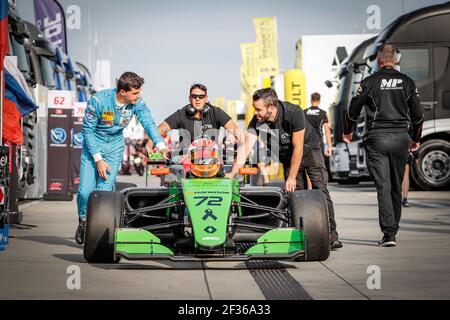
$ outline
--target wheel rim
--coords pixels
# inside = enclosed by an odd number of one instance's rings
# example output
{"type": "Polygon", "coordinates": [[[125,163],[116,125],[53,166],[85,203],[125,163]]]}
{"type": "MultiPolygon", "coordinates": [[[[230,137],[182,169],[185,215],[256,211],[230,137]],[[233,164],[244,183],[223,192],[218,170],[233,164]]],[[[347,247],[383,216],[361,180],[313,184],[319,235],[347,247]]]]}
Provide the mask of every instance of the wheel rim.
{"type": "Polygon", "coordinates": [[[422,160],[421,167],[422,171],[424,175],[425,179],[434,184],[439,184],[448,180],[450,176],[450,156],[446,152],[439,150],[433,150],[425,155],[422,160]]]}

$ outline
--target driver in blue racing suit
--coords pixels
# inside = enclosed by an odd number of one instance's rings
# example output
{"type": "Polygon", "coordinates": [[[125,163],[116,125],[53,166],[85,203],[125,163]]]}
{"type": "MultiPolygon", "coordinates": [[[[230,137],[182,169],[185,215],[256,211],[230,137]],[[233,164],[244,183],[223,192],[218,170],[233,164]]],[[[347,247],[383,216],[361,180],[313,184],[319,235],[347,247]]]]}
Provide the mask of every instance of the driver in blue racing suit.
{"type": "Polygon", "coordinates": [[[80,180],[77,197],[79,224],[74,238],[78,244],[83,244],[86,224],[86,212],[88,199],[91,192],[95,190],[113,191],[116,177],[119,170],[124,150],[124,143],[123,130],[135,114],[158,150],[165,154],[167,150],[166,146],[158,130],[150,111],[140,96],[144,79],[131,72],[126,72],[119,78],[116,89],[103,90],[95,94],[88,102],[85,114],[82,132],[83,138],[83,145],[80,170],[80,180]]]}

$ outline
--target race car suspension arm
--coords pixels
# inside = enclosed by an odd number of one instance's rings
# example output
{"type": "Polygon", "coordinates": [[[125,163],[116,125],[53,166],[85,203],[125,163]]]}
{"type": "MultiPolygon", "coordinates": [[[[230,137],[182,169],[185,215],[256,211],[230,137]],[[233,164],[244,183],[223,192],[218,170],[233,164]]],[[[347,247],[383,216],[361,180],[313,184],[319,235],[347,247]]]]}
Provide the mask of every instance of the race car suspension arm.
{"type": "Polygon", "coordinates": [[[183,205],[183,201],[176,201],[176,202],[159,205],[157,205],[141,208],[130,212],[127,214],[135,214],[132,218],[127,221],[127,225],[133,221],[144,215],[148,212],[163,209],[174,207],[181,205],[183,205]]]}
{"type": "Polygon", "coordinates": [[[172,195],[162,200],[156,204],[154,205],[136,209],[127,213],[128,214],[135,214],[132,218],[128,220],[127,225],[133,221],[144,215],[149,212],[152,211],[174,207],[179,206],[184,204],[182,200],[168,203],[171,199],[172,200],[180,195],[181,195],[181,193],[177,193],[179,194],[172,195]]]}
{"type": "Polygon", "coordinates": [[[247,207],[252,208],[264,210],[269,210],[273,212],[277,212],[287,216],[288,213],[287,210],[284,210],[276,208],[265,206],[260,205],[256,203],[250,199],[237,193],[232,193],[235,195],[249,202],[250,203],[240,202],[234,202],[236,205],[247,204],[247,207]],[[250,204],[254,206],[249,207],[250,204]]]}
{"type": "Polygon", "coordinates": [[[251,223],[247,222],[234,222],[234,223],[227,225],[230,227],[240,227],[252,229],[256,229],[268,231],[274,229],[274,228],[269,226],[258,224],[251,223]]]}
{"type": "Polygon", "coordinates": [[[179,222],[168,222],[164,223],[156,224],[153,225],[142,227],[139,228],[149,231],[161,230],[165,229],[169,229],[183,225],[183,223],[179,222]]]}
{"type": "Polygon", "coordinates": [[[234,202],[232,203],[238,206],[249,208],[264,210],[265,211],[277,219],[278,219],[284,222],[289,223],[289,220],[286,218],[281,217],[275,214],[274,212],[282,213],[284,216],[287,213],[279,209],[275,209],[270,207],[263,206],[250,204],[241,202],[234,202]]]}
{"type": "Polygon", "coordinates": [[[286,218],[284,218],[277,215],[274,213],[280,213],[287,217],[288,213],[286,210],[265,206],[264,206],[257,204],[253,201],[241,195],[236,194],[238,193],[232,193],[239,197],[249,202],[250,203],[242,202],[233,202],[233,204],[238,206],[256,209],[263,210],[265,211],[276,218],[284,222],[288,223],[290,221],[286,218]]]}

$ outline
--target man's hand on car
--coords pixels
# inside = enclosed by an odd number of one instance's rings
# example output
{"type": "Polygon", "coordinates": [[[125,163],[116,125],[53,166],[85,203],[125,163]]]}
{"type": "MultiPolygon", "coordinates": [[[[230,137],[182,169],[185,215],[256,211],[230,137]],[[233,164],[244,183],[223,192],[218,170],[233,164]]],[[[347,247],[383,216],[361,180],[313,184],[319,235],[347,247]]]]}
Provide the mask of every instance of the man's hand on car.
{"type": "Polygon", "coordinates": [[[111,169],[109,165],[103,160],[100,160],[96,163],[98,172],[101,178],[108,181],[107,172],[111,173],[111,169]]]}
{"type": "Polygon", "coordinates": [[[285,190],[288,192],[294,192],[296,189],[296,178],[288,177],[285,183],[285,190]]]}
{"type": "Polygon", "coordinates": [[[163,157],[167,160],[169,160],[169,152],[170,152],[168,148],[163,148],[165,149],[161,149],[160,152],[163,157]]]}
{"type": "Polygon", "coordinates": [[[233,179],[235,175],[236,174],[232,171],[228,173],[225,173],[225,178],[229,179],[233,179]]]}

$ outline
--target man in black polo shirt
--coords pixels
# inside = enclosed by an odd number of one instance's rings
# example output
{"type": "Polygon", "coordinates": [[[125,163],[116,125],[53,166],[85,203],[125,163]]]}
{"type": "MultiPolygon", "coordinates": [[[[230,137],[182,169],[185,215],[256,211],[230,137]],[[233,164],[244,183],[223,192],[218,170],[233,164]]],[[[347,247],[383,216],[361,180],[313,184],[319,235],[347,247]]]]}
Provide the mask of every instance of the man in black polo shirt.
{"type": "Polygon", "coordinates": [[[220,128],[223,127],[240,141],[242,132],[237,126],[228,114],[218,107],[213,106],[208,103],[207,87],[198,83],[192,85],[190,89],[189,104],[178,110],[163,121],[158,127],[160,134],[164,137],[172,129],[178,129],[180,134],[180,143],[182,147],[188,147],[192,141],[205,135],[218,143],[219,147],[222,143],[218,141],[220,128]]]}
{"type": "MultiPolygon", "coordinates": [[[[232,178],[239,171],[239,167],[244,163],[258,137],[266,138],[268,133],[273,141],[273,136],[277,137],[279,144],[279,161],[283,164],[284,170],[286,191],[293,192],[298,189],[306,189],[306,172],[310,178],[314,189],[318,189],[322,191],[326,199],[328,207],[331,237],[331,249],[342,248],[342,244],[338,239],[333,204],[327,186],[327,175],[320,145],[320,139],[311,124],[306,120],[304,112],[299,106],[286,102],[279,101],[276,92],[271,88],[257,90],[253,96],[253,106],[255,110],[255,115],[249,124],[248,131],[243,148],[239,149],[236,161],[231,172],[225,176],[232,178]]],[[[275,145],[271,145],[271,155],[276,155],[275,145]]]]}
{"type": "Polygon", "coordinates": [[[332,151],[331,132],[329,123],[327,115],[325,111],[319,108],[321,97],[319,93],[315,92],[311,95],[311,107],[305,110],[306,115],[306,119],[310,122],[320,137],[321,139],[321,144],[322,152],[328,157],[330,156],[332,151]],[[326,139],[327,143],[327,150],[324,150],[323,137],[325,132],[326,139]]]}

